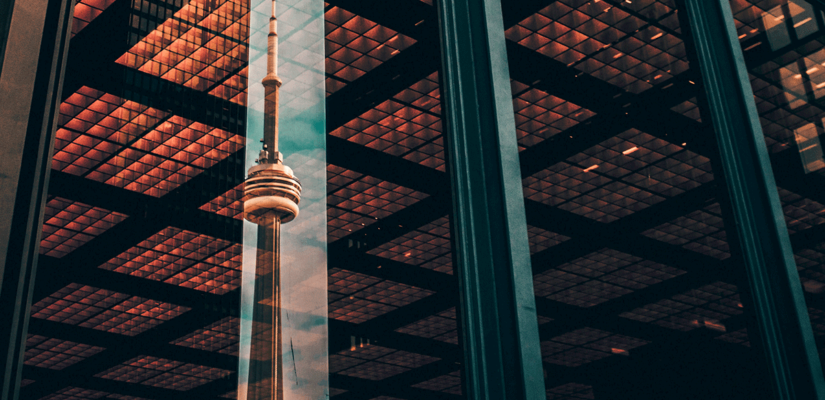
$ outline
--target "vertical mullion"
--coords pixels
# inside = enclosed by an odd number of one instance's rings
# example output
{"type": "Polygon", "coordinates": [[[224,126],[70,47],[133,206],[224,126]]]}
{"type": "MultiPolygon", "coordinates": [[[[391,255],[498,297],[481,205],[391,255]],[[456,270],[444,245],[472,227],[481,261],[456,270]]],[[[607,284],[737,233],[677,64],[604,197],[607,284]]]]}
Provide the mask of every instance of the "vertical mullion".
{"type": "Polygon", "coordinates": [[[734,24],[731,9],[727,1],[685,0],[685,7],[697,52],[728,189],[736,221],[755,313],[778,399],[804,399],[825,398],[825,385],[801,286],[760,123],[748,74],[734,24]]]}
{"type": "Polygon", "coordinates": [[[501,6],[500,0],[445,0],[437,2],[442,52],[442,89],[446,120],[446,138],[453,199],[453,219],[451,223],[455,238],[457,269],[460,288],[462,329],[465,358],[464,379],[467,396],[471,399],[545,399],[545,393],[523,198],[501,6]]]}
{"type": "Polygon", "coordinates": [[[47,1],[15,2],[9,5],[10,9],[6,54],[0,55],[6,60],[0,78],[0,102],[5,110],[0,115],[0,126],[5,127],[0,139],[6,161],[0,167],[0,172],[6,192],[4,199],[14,198],[3,205],[6,211],[0,219],[3,231],[0,241],[0,323],[1,362],[0,400],[16,400],[19,395],[30,310],[38,261],[39,247],[51,162],[51,158],[71,29],[74,5],[73,1],[47,1]]]}

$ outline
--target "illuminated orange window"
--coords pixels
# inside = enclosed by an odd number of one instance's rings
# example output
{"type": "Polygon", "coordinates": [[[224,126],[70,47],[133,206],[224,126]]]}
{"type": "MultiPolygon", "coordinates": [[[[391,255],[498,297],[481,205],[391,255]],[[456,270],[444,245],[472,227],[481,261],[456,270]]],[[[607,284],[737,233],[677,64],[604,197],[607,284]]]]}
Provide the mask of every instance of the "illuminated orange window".
{"type": "Polygon", "coordinates": [[[74,20],[72,24],[72,36],[75,35],[87,26],[90,22],[96,18],[111,5],[116,1],[114,0],[80,0],[76,2],[74,12],[74,20]]]}
{"type": "Polygon", "coordinates": [[[165,282],[201,291],[218,294],[224,294],[240,286],[241,245],[201,234],[169,227],[161,231],[100,266],[100,268],[153,280],[165,282]]]}
{"type": "Polygon", "coordinates": [[[60,258],[73,251],[128,217],[127,215],[61,198],[56,197],[49,200],[46,206],[42,236],[40,246],[40,253],[53,257],[60,258]]]}
{"type": "Polygon", "coordinates": [[[27,338],[24,364],[38,367],[59,370],[63,369],[98,353],[106,349],[101,347],[78,343],[72,341],[49,338],[42,336],[29,334],[27,338]]]}
{"type": "Polygon", "coordinates": [[[677,33],[679,27],[676,12],[663,1],[620,2],[615,6],[607,2],[578,2],[569,6],[563,2],[556,2],[525,19],[506,31],[507,38],[521,45],[632,93],[640,93],[683,72],[688,69],[684,44],[677,33]]]}
{"type": "Polygon", "coordinates": [[[197,90],[211,92],[228,100],[239,102],[243,100],[237,96],[245,78],[241,77],[233,82],[222,82],[225,78],[240,74],[245,67],[248,56],[248,46],[244,43],[249,34],[249,12],[247,2],[240,0],[192,0],[134,46],[117,60],[118,63],[197,90]],[[226,88],[216,90],[221,84],[226,88]]]}
{"type": "Polygon", "coordinates": [[[130,295],[80,284],[72,283],[33,305],[31,309],[33,318],[43,319],[130,336],[134,336],[174,318],[189,310],[189,308],[130,295]]]}
{"type": "Polygon", "coordinates": [[[210,167],[243,148],[245,140],[241,136],[188,119],[173,115],[86,87],[83,87],[62,103],[52,168],[58,170],[156,197],[161,197],[210,167]]]}
{"type": "Polygon", "coordinates": [[[420,201],[429,196],[423,193],[366,175],[358,173],[330,164],[327,168],[328,174],[328,226],[330,241],[339,239],[370,225],[376,221],[392,214],[420,201]]]}
{"type": "Polygon", "coordinates": [[[330,133],[346,140],[442,171],[446,171],[440,112],[441,114],[440,96],[437,72],[394,96],[392,100],[386,101],[330,133]]]}
{"type": "Polygon", "coordinates": [[[541,142],[578,124],[595,115],[592,111],[537,89],[516,81],[511,81],[512,88],[519,149],[522,150],[541,142]]]}
{"type": "Polygon", "coordinates": [[[327,95],[334,93],[396,55],[416,42],[411,38],[360,16],[351,13],[339,7],[333,7],[325,13],[326,29],[326,71],[327,75],[326,84],[327,95]]]}
{"type": "Polygon", "coordinates": [[[240,184],[200,207],[199,209],[202,210],[237,219],[243,219],[243,184],[240,184]]]}
{"type": "Polygon", "coordinates": [[[173,344],[185,347],[207,351],[233,355],[238,356],[240,318],[227,317],[185,336],[171,342],[173,344]]]}

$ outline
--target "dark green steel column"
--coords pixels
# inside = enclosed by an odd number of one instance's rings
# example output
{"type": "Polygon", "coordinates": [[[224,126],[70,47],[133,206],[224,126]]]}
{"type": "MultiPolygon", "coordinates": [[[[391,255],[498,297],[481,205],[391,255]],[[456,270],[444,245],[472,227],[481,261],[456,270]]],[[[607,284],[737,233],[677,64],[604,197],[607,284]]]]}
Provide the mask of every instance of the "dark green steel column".
{"type": "Polygon", "coordinates": [[[39,250],[39,243],[51,164],[51,156],[60,102],[74,7],[74,0],[28,0],[8,3],[11,14],[2,16],[0,20],[8,20],[7,39],[0,76],[0,400],[14,400],[18,398],[30,310],[39,250]]]}
{"type": "Polygon", "coordinates": [[[464,370],[467,399],[496,400],[545,399],[545,394],[523,196],[501,7],[500,0],[444,0],[437,2],[442,50],[442,103],[445,109],[448,156],[452,185],[453,207],[452,231],[455,236],[457,271],[460,287],[462,327],[465,358],[464,370]]]}
{"type": "Polygon", "coordinates": [[[825,399],[825,385],[802,290],[773,175],[743,55],[736,32],[729,2],[725,0],[685,0],[685,6],[696,48],[712,117],[748,274],[748,279],[770,371],[773,375],[777,399],[825,399]]]}

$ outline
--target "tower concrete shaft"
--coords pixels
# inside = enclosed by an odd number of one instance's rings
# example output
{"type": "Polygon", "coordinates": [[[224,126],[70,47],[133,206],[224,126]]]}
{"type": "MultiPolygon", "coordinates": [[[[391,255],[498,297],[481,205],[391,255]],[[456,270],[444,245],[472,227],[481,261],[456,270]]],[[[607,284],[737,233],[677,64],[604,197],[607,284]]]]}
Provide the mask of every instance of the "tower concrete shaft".
{"type": "Polygon", "coordinates": [[[258,384],[250,383],[248,400],[284,400],[283,346],[281,310],[283,289],[281,276],[280,253],[281,224],[289,222],[298,216],[301,191],[301,185],[291,169],[283,163],[284,159],[279,150],[279,93],[282,82],[277,74],[278,48],[276,4],[273,0],[269,28],[267,51],[267,73],[262,82],[265,92],[263,145],[256,165],[249,169],[244,190],[244,218],[258,225],[258,245],[255,272],[252,342],[252,358],[261,361],[252,373],[258,384]]]}

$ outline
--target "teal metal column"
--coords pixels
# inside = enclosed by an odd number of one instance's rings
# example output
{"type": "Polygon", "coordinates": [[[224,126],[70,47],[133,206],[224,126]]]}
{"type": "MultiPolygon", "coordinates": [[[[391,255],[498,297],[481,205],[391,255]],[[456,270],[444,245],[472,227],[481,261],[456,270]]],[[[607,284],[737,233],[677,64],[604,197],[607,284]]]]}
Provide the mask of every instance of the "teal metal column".
{"type": "Polygon", "coordinates": [[[748,273],[748,279],[769,367],[773,377],[777,399],[825,399],[825,385],[802,290],[773,175],[743,55],[735,29],[730,5],[727,0],[685,0],[685,6],[696,47],[732,205],[748,273]]]}
{"type": "Polygon", "coordinates": [[[12,14],[0,16],[0,23],[8,23],[0,34],[7,34],[0,75],[0,380],[0,400],[16,400],[18,397],[37,262],[52,153],[71,29],[74,1],[31,0],[0,3],[0,12],[8,11],[12,14]]]}
{"type": "Polygon", "coordinates": [[[464,355],[464,380],[467,398],[476,400],[537,400],[546,398],[544,386],[523,196],[501,7],[500,0],[444,0],[437,2],[441,40],[442,68],[441,80],[449,166],[452,184],[453,208],[452,223],[460,291],[464,355]]]}

